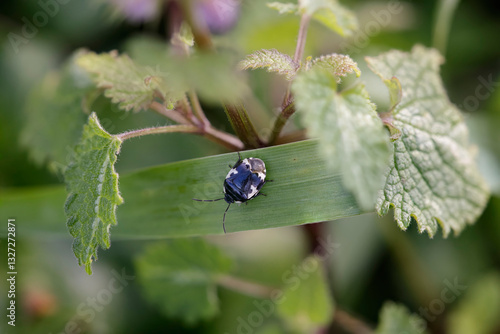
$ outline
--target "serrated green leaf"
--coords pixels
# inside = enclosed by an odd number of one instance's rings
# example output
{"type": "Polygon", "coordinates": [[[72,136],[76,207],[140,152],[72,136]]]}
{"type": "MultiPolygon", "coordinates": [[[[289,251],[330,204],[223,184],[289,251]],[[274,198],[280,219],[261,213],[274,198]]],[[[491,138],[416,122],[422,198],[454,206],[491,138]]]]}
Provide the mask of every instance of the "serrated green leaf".
{"type": "Polygon", "coordinates": [[[73,146],[80,138],[81,130],[87,119],[84,108],[86,100],[90,100],[90,93],[95,89],[88,74],[74,63],[74,59],[83,52],[79,49],[67,62],[59,72],[50,72],[31,93],[26,102],[25,109],[26,121],[20,137],[21,144],[29,150],[30,156],[36,163],[41,164],[47,163],[50,170],[61,173],[69,162],[73,146]]]}
{"type": "Polygon", "coordinates": [[[299,8],[301,13],[311,16],[311,17],[342,36],[351,36],[358,28],[358,22],[353,12],[340,5],[337,0],[299,0],[299,8]]]}
{"type": "Polygon", "coordinates": [[[347,188],[353,192],[362,208],[368,210],[374,207],[376,196],[382,185],[383,176],[389,157],[389,140],[382,123],[375,111],[375,107],[370,101],[367,93],[363,85],[359,84],[350,89],[337,93],[337,78],[333,75],[322,70],[311,70],[297,76],[292,86],[298,112],[302,112],[304,124],[310,136],[319,137],[320,143],[320,149],[326,160],[334,169],[339,168],[343,171],[343,181],[347,188]]]}
{"type": "Polygon", "coordinates": [[[218,299],[216,291],[216,282],[218,275],[227,273],[231,267],[232,262],[221,250],[200,238],[186,238],[182,239],[174,239],[151,245],[144,252],[135,262],[140,282],[149,300],[157,304],[166,316],[181,318],[189,323],[210,319],[218,313],[218,299]]]}
{"type": "Polygon", "coordinates": [[[403,333],[408,334],[427,334],[426,327],[426,322],[416,314],[411,314],[405,306],[391,302],[386,302],[380,312],[379,323],[375,332],[377,334],[399,334],[403,333]]]}
{"type": "Polygon", "coordinates": [[[120,55],[115,51],[111,51],[113,52],[98,54],[91,52],[84,54],[77,58],[77,64],[89,72],[95,74],[94,80],[98,87],[105,90],[105,96],[111,99],[113,103],[118,103],[121,109],[137,111],[147,109],[154,99],[155,91],[163,95],[166,101],[170,103],[174,103],[182,96],[183,92],[176,86],[169,86],[166,81],[166,74],[157,67],[150,67],[138,65],[126,55],[120,55]]]}
{"type": "Polygon", "coordinates": [[[500,326],[500,319],[498,316],[500,313],[500,274],[496,271],[483,277],[477,282],[467,291],[465,296],[451,313],[448,319],[449,328],[448,326],[449,333],[458,334],[466,334],[470,333],[479,334],[485,334],[494,333],[500,326]]]}
{"type": "Polygon", "coordinates": [[[292,80],[300,66],[294,62],[292,58],[286,54],[281,53],[275,49],[267,50],[263,49],[246,56],[244,60],[240,61],[239,66],[240,70],[263,68],[267,68],[267,72],[276,72],[285,76],[288,81],[292,80]]]}
{"type": "Polygon", "coordinates": [[[292,3],[270,2],[272,3],[266,3],[269,8],[277,10],[280,14],[296,13],[298,10],[298,5],[294,3],[292,3]]]}
{"type": "Polygon", "coordinates": [[[328,284],[326,280],[326,276],[319,258],[315,256],[308,256],[296,270],[289,275],[287,281],[293,282],[284,289],[283,294],[277,307],[278,312],[293,329],[301,333],[310,333],[326,326],[331,322],[334,314],[334,304],[329,291],[328,284]]]}
{"type": "Polygon", "coordinates": [[[403,229],[407,228],[413,217],[417,222],[420,232],[427,231],[431,237],[435,234],[439,223],[446,238],[451,229],[457,234],[468,224],[472,224],[483,211],[489,196],[487,186],[476,166],[469,142],[466,125],[460,112],[448,99],[439,74],[439,67],[443,60],[437,51],[416,45],[410,53],[391,51],[380,56],[366,59],[370,68],[387,83],[393,76],[399,80],[402,88],[401,102],[392,111],[392,125],[401,131],[401,137],[393,142],[394,150],[388,171],[385,186],[377,202],[377,210],[380,215],[386,214],[390,207],[394,207],[394,216],[399,226],[403,229]]]}
{"type": "Polygon", "coordinates": [[[68,192],[68,196],[65,205],[65,210],[67,218],[67,224],[70,234],[74,237],[73,246],[74,253],[78,260],[80,265],[85,265],[86,273],[91,274],[91,262],[97,258],[97,247],[106,249],[110,247],[110,235],[109,230],[112,225],[116,225],[116,207],[123,202],[118,189],[118,175],[113,168],[122,143],[118,137],[110,135],[101,127],[95,113],[92,112],[84,128],[81,140],[75,148],[73,160],[65,171],[65,180],[68,192]]]}
{"type": "Polygon", "coordinates": [[[362,74],[358,67],[356,62],[352,60],[349,56],[345,55],[337,54],[331,54],[329,55],[325,55],[315,59],[312,62],[311,68],[321,68],[336,76],[337,78],[337,83],[340,83],[342,77],[343,77],[350,73],[354,72],[358,78],[362,74]]]}

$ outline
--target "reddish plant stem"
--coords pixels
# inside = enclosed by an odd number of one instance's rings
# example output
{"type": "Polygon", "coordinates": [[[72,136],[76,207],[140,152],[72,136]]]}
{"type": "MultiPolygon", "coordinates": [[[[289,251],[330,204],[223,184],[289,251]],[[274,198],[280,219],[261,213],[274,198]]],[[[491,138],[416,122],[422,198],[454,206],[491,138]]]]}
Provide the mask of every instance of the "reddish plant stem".
{"type": "Polygon", "coordinates": [[[181,132],[184,133],[199,133],[199,128],[193,125],[167,125],[169,126],[155,127],[145,128],[126,132],[115,135],[123,141],[128,139],[145,135],[165,133],[181,132]]]}
{"type": "MultiPolygon", "coordinates": [[[[290,117],[294,114],[295,110],[292,97],[291,90],[291,81],[288,85],[282,104],[281,109],[282,109],[280,114],[277,118],[274,124],[272,132],[268,141],[269,144],[275,144],[278,140],[281,132],[284,126],[290,117]]],[[[310,15],[303,14],[301,18],[296,47],[293,61],[300,65],[302,59],[306,43],[307,33],[308,28],[310,20],[310,15]]]]}
{"type": "Polygon", "coordinates": [[[159,114],[180,124],[189,124],[192,123],[185,118],[185,117],[175,110],[169,109],[168,109],[162,104],[156,101],[155,101],[150,104],[150,109],[151,109],[159,114]]]}
{"type": "MultiPolygon", "coordinates": [[[[304,13],[301,18],[296,47],[295,54],[293,59],[295,63],[300,64],[302,59],[306,43],[308,26],[310,21],[310,16],[304,13]]],[[[290,104],[292,98],[291,93],[291,82],[288,86],[284,99],[282,103],[282,109],[286,109],[286,106],[290,104]]]]}

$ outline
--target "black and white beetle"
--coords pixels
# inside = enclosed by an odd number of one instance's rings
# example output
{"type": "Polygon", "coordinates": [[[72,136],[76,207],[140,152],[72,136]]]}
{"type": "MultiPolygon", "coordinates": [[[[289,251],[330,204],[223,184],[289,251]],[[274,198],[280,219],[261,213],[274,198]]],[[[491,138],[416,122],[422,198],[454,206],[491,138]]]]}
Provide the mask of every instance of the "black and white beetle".
{"type": "Polygon", "coordinates": [[[259,195],[266,195],[259,192],[260,190],[266,182],[271,182],[271,180],[266,181],[266,169],[265,164],[261,159],[250,157],[242,160],[239,151],[238,154],[238,160],[233,166],[229,165],[231,169],[225,178],[223,186],[224,197],[218,199],[208,200],[192,199],[196,201],[212,202],[224,199],[228,204],[223,217],[223,228],[225,234],[225,217],[229,208],[232,203],[244,203],[254,198],[259,195]]]}

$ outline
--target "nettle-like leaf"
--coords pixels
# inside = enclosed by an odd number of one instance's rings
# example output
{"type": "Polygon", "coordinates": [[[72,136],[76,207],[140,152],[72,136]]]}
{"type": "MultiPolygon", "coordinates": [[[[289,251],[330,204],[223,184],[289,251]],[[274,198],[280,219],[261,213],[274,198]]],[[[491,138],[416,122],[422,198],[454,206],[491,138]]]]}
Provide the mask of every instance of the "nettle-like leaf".
{"type": "Polygon", "coordinates": [[[337,77],[337,82],[340,83],[342,77],[346,76],[348,74],[354,72],[358,78],[361,74],[356,62],[352,60],[349,56],[340,54],[332,54],[326,55],[316,58],[312,62],[311,68],[322,68],[333,74],[337,77]]]}
{"type": "Polygon", "coordinates": [[[55,172],[62,172],[69,162],[73,146],[79,140],[83,126],[88,116],[84,112],[87,106],[93,99],[92,93],[95,92],[95,88],[87,72],[75,64],[73,59],[83,52],[79,49],[67,62],[60,71],[48,73],[44,79],[36,86],[27,99],[25,107],[26,121],[20,137],[21,144],[29,150],[30,156],[36,163],[41,164],[47,163],[49,169],[55,172]]]}
{"type": "Polygon", "coordinates": [[[334,314],[334,305],[323,268],[320,259],[316,256],[310,256],[304,260],[299,268],[301,275],[294,272],[288,281],[293,282],[284,289],[283,294],[277,308],[278,313],[283,317],[293,330],[303,333],[310,333],[326,326],[331,322],[334,314]]]}
{"type": "Polygon", "coordinates": [[[379,323],[375,332],[377,334],[399,334],[403,333],[412,334],[427,334],[426,327],[426,322],[416,314],[411,314],[405,306],[391,302],[386,302],[380,312],[379,323]]]}
{"type": "Polygon", "coordinates": [[[270,2],[272,3],[267,3],[267,7],[277,10],[280,14],[297,13],[298,9],[299,9],[298,4],[294,3],[270,2]]]}
{"type": "Polygon", "coordinates": [[[351,36],[358,28],[358,22],[353,12],[339,4],[337,0],[299,0],[299,11],[302,13],[310,16],[332,30],[343,36],[351,36]]]}
{"type": "Polygon", "coordinates": [[[249,55],[239,63],[239,67],[241,70],[262,68],[267,68],[267,72],[276,72],[285,76],[288,81],[292,80],[300,66],[289,55],[281,53],[275,49],[268,50],[262,49],[249,55]]]}
{"type": "Polygon", "coordinates": [[[150,67],[137,64],[126,55],[119,55],[115,50],[108,53],[97,54],[92,52],[84,54],[77,58],[76,63],[89,72],[95,74],[94,80],[98,87],[105,90],[105,96],[111,99],[113,103],[119,103],[119,107],[125,110],[131,110],[136,111],[147,109],[154,99],[155,93],[161,94],[169,103],[173,103],[182,97],[183,92],[176,87],[168,85],[166,81],[166,74],[157,67],[150,67]]]}
{"type": "Polygon", "coordinates": [[[337,83],[338,77],[321,69],[313,69],[298,75],[292,85],[297,110],[302,114],[302,119],[310,136],[318,137],[320,141],[320,149],[330,166],[343,172],[343,181],[347,188],[352,191],[361,207],[367,210],[373,209],[378,192],[383,184],[383,175],[389,159],[389,140],[382,123],[375,111],[375,106],[371,103],[364,86],[359,84],[347,90],[337,92],[337,83]]]}
{"type": "Polygon", "coordinates": [[[78,260],[80,265],[84,265],[88,274],[92,274],[91,265],[92,261],[97,258],[97,247],[110,248],[110,235],[109,230],[112,225],[116,225],[116,207],[123,202],[118,189],[118,175],[113,168],[122,143],[121,139],[106,132],[99,123],[96,114],[92,113],[84,127],[81,140],[75,148],[73,160],[65,171],[65,180],[68,192],[68,196],[65,205],[65,210],[67,218],[67,224],[70,234],[74,237],[73,246],[74,253],[78,260]]]}
{"type": "Polygon", "coordinates": [[[217,314],[219,309],[216,287],[216,282],[219,275],[226,274],[231,267],[232,261],[219,249],[200,238],[183,238],[181,239],[172,239],[149,246],[145,251],[135,262],[140,282],[149,300],[158,305],[163,313],[169,317],[179,317],[190,323],[211,318],[217,314]]]}
{"type": "MultiPolygon", "coordinates": [[[[385,122],[400,130],[400,137],[393,142],[394,150],[386,176],[385,186],[377,202],[377,210],[380,215],[386,214],[390,207],[394,207],[394,216],[399,226],[403,229],[407,228],[413,217],[417,222],[420,232],[427,231],[431,237],[435,235],[439,222],[446,237],[452,229],[457,235],[467,224],[473,223],[484,209],[489,196],[488,187],[477,169],[468,139],[468,131],[460,111],[450,103],[439,75],[439,67],[443,59],[436,50],[417,46],[409,53],[393,51],[371,58],[367,58],[368,64],[373,71],[380,76],[391,90],[399,89],[398,85],[394,85],[391,78],[395,77],[399,80],[401,89],[401,99],[385,122]]],[[[394,96],[398,96],[398,92],[390,92],[394,96]]]]}

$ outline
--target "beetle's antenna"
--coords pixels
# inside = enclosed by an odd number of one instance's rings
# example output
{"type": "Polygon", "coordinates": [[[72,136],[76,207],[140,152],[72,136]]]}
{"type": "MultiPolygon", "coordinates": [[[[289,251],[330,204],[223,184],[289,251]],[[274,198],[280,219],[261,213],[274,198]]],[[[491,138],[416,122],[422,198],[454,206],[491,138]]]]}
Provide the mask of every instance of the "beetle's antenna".
{"type": "Polygon", "coordinates": [[[231,204],[230,202],[226,209],[224,213],[223,220],[223,229],[225,234],[226,234],[225,225],[225,217],[228,210],[231,204]]]}
{"type": "Polygon", "coordinates": [[[203,202],[213,202],[218,201],[224,199],[224,198],[215,199],[211,200],[205,200],[192,198],[192,200],[203,202]]]}

